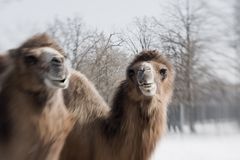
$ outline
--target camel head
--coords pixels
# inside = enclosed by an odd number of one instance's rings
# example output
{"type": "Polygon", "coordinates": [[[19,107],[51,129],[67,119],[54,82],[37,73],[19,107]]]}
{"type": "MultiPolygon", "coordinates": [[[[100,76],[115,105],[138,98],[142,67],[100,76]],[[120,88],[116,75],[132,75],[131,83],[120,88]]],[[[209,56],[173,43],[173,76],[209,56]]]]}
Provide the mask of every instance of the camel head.
{"type": "Polygon", "coordinates": [[[68,68],[65,63],[65,58],[62,50],[50,37],[45,34],[41,34],[32,37],[20,46],[19,48],[10,50],[9,53],[13,62],[14,67],[13,72],[15,81],[18,81],[19,86],[24,90],[29,91],[38,91],[42,89],[47,87],[53,89],[62,88],[66,88],[68,85],[69,77],[69,73],[68,68]]]}
{"type": "Polygon", "coordinates": [[[171,86],[173,82],[174,77],[173,68],[171,64],[166,60],[166,58],[161,55],[157,51],[153,50],[155,51],[144,51],[137,55],[133,61],[129,66],[127,70],[127,78],[132,89],[134,93],[135,91],[135,96],[146,97],[150,98],[156,95],[160,95],[165,94],[168,92],[171,92],[172,87],[171,86]]]}

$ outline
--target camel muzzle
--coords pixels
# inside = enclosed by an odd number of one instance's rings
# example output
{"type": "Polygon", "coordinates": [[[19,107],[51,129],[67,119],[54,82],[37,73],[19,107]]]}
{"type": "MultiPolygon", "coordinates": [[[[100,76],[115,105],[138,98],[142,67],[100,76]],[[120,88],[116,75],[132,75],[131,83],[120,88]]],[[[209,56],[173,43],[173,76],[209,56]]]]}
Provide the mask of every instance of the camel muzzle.
{"type": "Polygon", "coordinates": [[[146,85],[146,86],[151,84],[154,83],[154,75],[152,69],[148,67],[141,67],[137,72],[137,81],[140,86],[146,85]]]}
{"type": "Polygon", "coordinates": [[[154,75],[152,65],[148,63],[143,63],[139,68],[137,72],[137,74],[136,76],[139,87],[140,91],[141,89],[142,94],[144,94],[146,96],[151,96],[155,95],[156,91],[156,85],[154,79],[154,75]]]}

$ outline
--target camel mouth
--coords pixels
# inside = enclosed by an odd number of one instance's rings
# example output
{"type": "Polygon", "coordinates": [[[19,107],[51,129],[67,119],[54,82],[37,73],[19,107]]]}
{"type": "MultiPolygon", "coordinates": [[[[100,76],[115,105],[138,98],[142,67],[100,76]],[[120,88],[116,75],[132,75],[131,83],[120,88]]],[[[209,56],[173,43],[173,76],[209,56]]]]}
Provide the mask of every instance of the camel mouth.
{"type": "Polygon", "coordinates": [[[139,85],[139,89],[140,89],[143,95],[148,96],[154,96],[156,93],[156,84],[154,83],[145,83],[141,85],[139,85]]]}
{"type": "Polygon", "coordinates": [[[143,88],[149,89],[150,88],[155,84],[153,83],[145,83],[141,85],[138,85],[143,88]]]}
{"type": "Polygon", "coordinates": [[[56,87],[61,88],[67,88],[68,84],[68,79],[64,78],[66,79],[58,80],[52,80],[52,84],[56,87]]]}
{"type": "Polygon", "coordinates": [[[53,77],[51,76],[45,79],[45,84],[50,87],[53,88],[60,88],[64,89],[68,87],[69,81],[69,75],[65,75],[63,76],[57,77],[53,77]]]}
{"type": "Polygon", "coordinates": [[[68,81],[67,80],[65,77],[64,79],[56,80],[50,80],[55,84],[61,85],[66,83],[64,82],[68,81]]]}
{"type": "Polygon", "coordinates": [[[61,79],[63,80],[53,80],[53,81],[61,83],[64,83],[66,79],[61,79]]]}

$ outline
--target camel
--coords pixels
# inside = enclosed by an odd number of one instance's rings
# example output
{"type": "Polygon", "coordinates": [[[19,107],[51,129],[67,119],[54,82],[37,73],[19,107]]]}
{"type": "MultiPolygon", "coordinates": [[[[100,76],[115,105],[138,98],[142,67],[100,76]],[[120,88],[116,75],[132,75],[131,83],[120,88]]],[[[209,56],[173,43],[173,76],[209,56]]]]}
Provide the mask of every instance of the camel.
{"type": "Polygon", "coordinates": [[[19,47],[8,51],[5,55],[0,55],[0,83],[1,87],[0,96],[0,160],[58,160],[63,145],[68,134],[71,130],[75,122],[74,117],[71,113],[69,113],[64,103],[63,96],[63,89],[68,87],[70,72],[65,62],[64,53],[55,41],[45,34],[39,34],[30,38],[19,47]]]}
{"type": "Polygon", "coordinates": [[[78,121],[68,136],[60,157],[61,160],[134,160],[148,160],[154,150],[157,141],[160,139],[164,132],[166,124],[166,114],[167,106],[171,99],[173,89],[174,77],[174,71],[172,66],[166,58],[156,51],[144,51],[137,55],[127,69],[126,79],[120,85],[115,94],[111,107],[109,108],[99,95],[96,90],[88,80],[80,73],[73,73],[70,79],[70,85],[68,89],[64,91],[65,101],[69,110],[79,116],[78,121]]]}

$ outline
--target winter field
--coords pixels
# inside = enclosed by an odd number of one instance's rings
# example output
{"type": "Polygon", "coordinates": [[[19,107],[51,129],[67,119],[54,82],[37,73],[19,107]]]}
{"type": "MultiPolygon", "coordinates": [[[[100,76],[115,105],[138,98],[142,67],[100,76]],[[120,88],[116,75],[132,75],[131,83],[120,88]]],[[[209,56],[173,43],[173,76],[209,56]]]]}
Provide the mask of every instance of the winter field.
{"type": "Polygon", "coordinates": [[[151,160],[240,160],[240,133],[235,124],[231,124],[223,124],[215,126],[211,125],[204,125],[198,126],[198,134],[183,133],[185,134],[176,134],[168,133],[162,140],[159,144],[151,160]]]}

